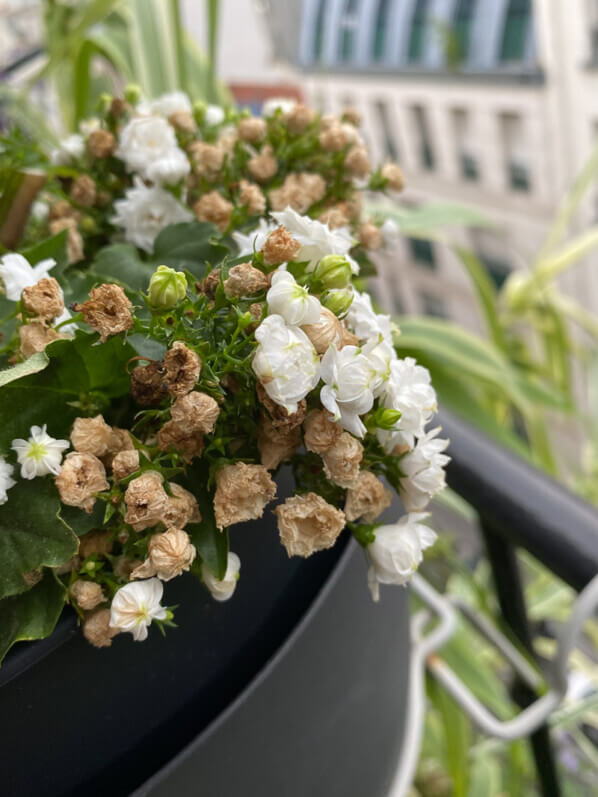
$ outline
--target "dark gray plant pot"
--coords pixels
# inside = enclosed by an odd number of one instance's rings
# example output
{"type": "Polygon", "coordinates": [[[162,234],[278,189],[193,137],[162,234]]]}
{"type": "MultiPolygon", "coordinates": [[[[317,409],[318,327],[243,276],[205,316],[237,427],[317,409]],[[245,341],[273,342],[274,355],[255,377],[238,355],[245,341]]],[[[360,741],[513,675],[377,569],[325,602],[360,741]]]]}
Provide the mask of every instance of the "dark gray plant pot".
{"type": "Polygon", "coordinates": [[[387,797],[403,731],[409,653],[407,592],[397,588],[384,589],[379,605],[372,602],[367,589],[365,560],[359,547],[345,535],[333,550],[302,560],[289,560],[280,544],[270,512],[262,521],[233,530],[231,547],[242,557],[242,575],[235,597],[223,605],[213,601],[192,577],[182,577],[166,585],[165,603],[179,605],[176,628],[164,638],[153,628],[146,643],[134,643],[129,635],[118,635],[110,649],[93,650],[66,617],[50,640],[17,646],[0,672],[0,715],[2,719],[2,794],[12,797],[86,795],[181,797],[203,794],[217,797],[387,797]]]}

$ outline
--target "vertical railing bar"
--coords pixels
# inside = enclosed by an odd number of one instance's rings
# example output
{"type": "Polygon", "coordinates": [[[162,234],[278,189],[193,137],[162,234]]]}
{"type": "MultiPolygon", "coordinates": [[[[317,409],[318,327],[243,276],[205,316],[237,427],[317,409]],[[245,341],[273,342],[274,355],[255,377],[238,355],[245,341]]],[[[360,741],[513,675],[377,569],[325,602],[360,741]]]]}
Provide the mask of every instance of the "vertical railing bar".
{"type": "MultiPolygon", "coordinates": [[[[515,547],[494,531],[491,524],[484,519],[481,524],[487,552],[492,571],[499,606],[504,620],[527,650],[533,653],[532,635],[528,621],[525,599],[515,547]]],[[[560,797],[561,791],[549,728],[544,724],[529,737],[541,790],[542,797],[560,797]]],[[[513,686],[513,699],[523,708],[533,702],[538,695],[518,678],[513,686]]]]}

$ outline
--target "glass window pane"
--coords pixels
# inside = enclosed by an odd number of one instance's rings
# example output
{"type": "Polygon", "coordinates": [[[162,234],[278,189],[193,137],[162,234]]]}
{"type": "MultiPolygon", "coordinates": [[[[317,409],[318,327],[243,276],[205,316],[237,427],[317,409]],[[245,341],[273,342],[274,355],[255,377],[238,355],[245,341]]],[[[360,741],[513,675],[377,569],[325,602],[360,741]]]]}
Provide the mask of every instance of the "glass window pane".
{"type": "Polygon", "coordinates": [[[410,34],[408,48],[408,62],[415,63],[421,61],[423,53],[423,49],[428,12],[429,0],[416,0],[411,22],[410,34]]]}
{"type": "Polygon", "coordinates": [[[503,33],[500,58],[502,62],[517,61],[522,61],[525,55],[525,48],[531,13],[531,7],[530,0],[509,0],[503,33]]]}

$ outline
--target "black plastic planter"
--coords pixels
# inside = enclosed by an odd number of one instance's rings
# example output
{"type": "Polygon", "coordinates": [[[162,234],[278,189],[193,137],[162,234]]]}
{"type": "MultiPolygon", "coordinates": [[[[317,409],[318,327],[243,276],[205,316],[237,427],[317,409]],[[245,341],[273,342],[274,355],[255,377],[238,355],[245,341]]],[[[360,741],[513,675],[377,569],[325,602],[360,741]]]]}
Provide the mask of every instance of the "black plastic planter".
{"type": "Polygon", "coordinates": [[[242,559],[242,575],[235,597],[223,605],[213,601],[192,577],[181,577],[166,585],[165,604],[180,604],[175,615],[179,626],[164,638],[153,628],[146,643],[134,643],[129,635],[118,635],[110,649],[95,650],[75,630],[72,618],[65,618],[52,639],[15,648],[0,673],[5,682],[0,689],[0,715],[2,719],[2,794],[12,797],[86,795],[181,797],[188,795],[286,797],[387,797],[403,730],[409,652],[406,590],[386,588],[378,605],[372,602],[367,590],[365,562],[360,548],[345,535],[333,550],[302,560],[289,560],[279,541],[270,512],[265,520],[233,530],[231,547],[242,559]]]}

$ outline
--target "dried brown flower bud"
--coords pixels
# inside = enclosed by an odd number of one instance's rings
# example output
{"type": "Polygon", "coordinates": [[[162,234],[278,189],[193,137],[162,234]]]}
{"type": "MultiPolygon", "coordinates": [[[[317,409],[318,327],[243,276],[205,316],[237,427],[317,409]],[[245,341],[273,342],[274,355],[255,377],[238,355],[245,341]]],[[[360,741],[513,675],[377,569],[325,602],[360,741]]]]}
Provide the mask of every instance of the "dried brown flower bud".
{"type": "Polygon", "coordinates": [[[307,416],[304,423],[304,442],[307,450],[315,453],[322,454],[331,448],[337,441],[343,431],[342,427],[337,423],[333,421],[329,413],[325,410],[312,410],[307,416]]]}
{"type": "Polygon", "coordinates": [[[212,433],[220,412],[217,402],[211,397],[206,394],[197,391],[193,391],[177,398],[171,408],[171,418],[187,434],[191,432],[201,432],[206,435],[212,433]]]}
{"type": "Polygon", "coordinates": [[[312,124],[315,119],[316,115],[314,110],[303,104],[297,103],[284,117],[284,122],[291,133],[296,134],[302,133],[312,124]]]}
{"type": "Polygon", "coordinates": [[[357,145],[353,145],[347,154],[345,161],[345,166],[349,173],[357,177],[365,177],[371,172],[371,165],[367,151],[364,147],[357,145]]]}
{"type": "Polygon", "coordinates": [[[28,358],[34,353],[42,351],[47,345],[55,340],[65,337],[57,332],[53,329],[40,322],[34,322],[26,325],[22,325],[19,329],[20,347],[20,352],[24,358],[28,358]]]}
{"type": "Polygon", "coordinates": [[[156,525],[160,522],[167,506],[168,496],[164,489],[162,476],[157,471],[148,471],[134,479],[128,484],[124,497],[127,508],[124,520],[137,532],[156,525]]]}
{"type": "Polygon", "coordinates": [[[136,450],[124,450],[115,454],[112,463],[112,472],[115,480],[120,480],[125,478],[139,469],[140,461],[139,452],[136,450]]]}
{"type": "Polygon", "coordinates": [[[118,118],[124,114],[130,107],[128,102],[124,98],[116,97],[112,99],[110,107],[110,113],[116,118],[118,118]]]}
{"type": "Polygon", "coordinates": [[[326,183],[320,175],[304,172],[298,174],[294,173],[288,174],[281,187],[271,191],[269,195],[272,209],[276,211],[281,211],[290,206],[299,213],[303,214],[314,204],[320,201],[326,194],[326,183]]]}
{"type": "Polygon", "coordinates": [[[252,143],[255,143],[264,138],[267,128],[266,122],[262,118],[251,117],[241,119],[238,124],[238,133],[241,140],[252,143]]]}
{"type": "Polygon", "coordinates": [[[114,135],[108,131],[101,128],[90,133],[88,140],[88,150],[93,157],[102,159],[110,156],[116,150],[116,140],[114,135]]]}
{"type": "Polygon", "coordinates": [[[321,148],[328,152],[339,152],[348,144],[346,132],[340,122],[329,126],[319,134],[319,141],[321,148]]]}
{"type": "Polygon", "coordinates": [[[216,478],[216,490],[214,498],[214,509],[217,528],[221,529],[237,523],[259,518],[263,515],[264,507],[276,496],[276,486],[266,468],[261,465],[248,465],[242,462],[227,466],[218,471],[216,478]]]}
{"type": "Polygon", "coordinates": [[[368,471],[361,471],[355,484],[348,489],[344,511],[348,521],[356,521],[361,519],[363,523],[373,523],[392,502],[392,494],[374,474],[368,471]]]}
{"type": "Polygon", "coordinates": [[[362,117],[360,113],[356,108],[348,107],[342,110],[341,118],[345,121],[357,127],[361,125],[362,121],[362,117]]]}
{"type": "Polygon", "coordinates": [[[131,573],[130,579],[151,577],[155,575],[164,581],[168,581],[188,570],[195,558],[197,553],[187,533],[181,529],[172,526],[166,532],[152,535],[148,548],[148,559],[131,573]]]}
{"type": "Polygon", "coordinates": [[[242,263],[231,268],[227,279],[224,283],[224,290],[228,297],[237,298],[247,296],[267,290],[270,284],[267,275],[254,267],[249,263],[242,263]]]}
{"type": "Polygon", "coordinates": [[[157,440],[159,449],[167,452],[174,451],[181,455],[184,461],[191,462],[193,458],[201,456],[204,447],[203,436],[202,432],[196,432],[190,433],[181,427],[175,421],[171,420],[164,424],[158,432],[157,440]]]}
{"type": "Polygon", "coordinates": [[[57,318],[64,310],[64,302],[61,289],[57,280],[51,277],[47,277],[40,280],[35,284],[24,288],[22,294],[22,299],[23,305],[26,311],[40,319],[45,320],[51,320],[57,318]]]}
{"type": "Polygon", "coordinates": [[[347,226],[350,222],[350,218],[347,207],[345,203],[339,203],[330,207],[321,213],[318,218],[321,223],[328,225],[330,229],[336,229],[340,227],[347,226]]]}
{"type": "Polygon", "coordinates": [[[257,184],[242,179],[239,184],[240,191],[239,194],[239,201],[241,205],[246,205],[250,215],[263,215],[266,209],[266,198],[257,184]]]}
{"type": "Polygon", "coordinates": [[[77,223],[74,217],[65,217],[50,222],[49,229],[51,234],[55,235],[67,229],[67,259],[70,264],[81,261],[84,257],[83,240],[81,235],[77,228],[77,223]]]}
{"type": "Polygon", "coordinates": [[[234,208],[231,202],[225,199],[216,191],[212,191],[203,195],[193,206],[193,212],[198,220],[213,223],[222,233],[226,230],[230,224],[232,212],[234,208]]]}
{"type": "Polygon", "coordinates": [[[105,342],[108,337],[130,329],[133,324],[133,318],[131,310],[131,303],[120,286],[112,284],[102,284],[91,291],[89,299],[81,305],[76,306],[77,311],[82,313],[85,321],[90,327],[100,333],[100,341],[105,342]]]}
{"type": "Polygon", "coordinates": [[[56,477],[55,481],[62,503],[83,509],[90,514],[95,503],[95,494],[109,489],[106,473],[103,465],[99,459],[93,455],[88,453],[70,452],[65,458],[59,473],[56,477]]]}
{"type": "Polygon", "coordinates": [[[401,169],[397,164],[391,163],[386,163],[381,170],[382,177],[388,181],[388,188],[394,191],[402,191],[404,187],[404,178],[401,169]]]}
{"type": "Polygon", "coordinates": [[[301,248],[301,244],[294,238],[284,226],[280,226],[269,234],[262,249],[264,260],[267,265],[279,264],[285,262],[292,261],[301,248]]]}
{"type": "Polygon", "coordinates": [[[220,282],[220,276],[221,274],[220,269],[214,269],[208,273],[201,283],[201,290],[209,299],[213,300],[215,297],[216,291],[220,282]]]}
{"type": "Polygon", "coordinates": [[[41,581],[43,574],[42,568],[36,568],[36,569],[26,572],[22,574],[23,579],[28,587],[32,587],[41,581]]]}
{"type": "Polygon", "coordinates": [[[292,429],[301,425],[305,419],[307,408],[306,400],[302,399],[298,404],[298,410],[294,413],[288,414],[285,408],[273,401],[267,394],[263,386],[259,381],[256,385],[256,391],[258,399],[268,412],[272,420],[274,427],[278,429],[292,429]]]}
{"type": "Polygon", "coordinates": [[[80,220],[81,214],[66,200],[62,199],[55,202],[50,206],[48,219],[51,221],[67,218],[72,218],[76,221],[80,220]]]}
{"type": "Polygon", "coordinates": [[[188,148],[189,154],[193,163],[194,173],[200,176],[206,177],[210,179],[216,177],[222,168],[224,160],[225,154],[224,150],[219,146],[200,141],[194,141],[188,148]]]}
{"type": "Polygon", "coordinates": [[[110,627],[110,609],[100,609],[87,616],[83,622],[82,627],[82,631],[85,638],[95,647],[109,647],[112,643],[112,638],[116,635],[117,631],[110,627]]]}
{"type": "Polygon", "coordinates": [[[272,148],[269,144],[264,146],[259,154],[254,156],[249,160],[247,168],[252,177],[259,182],[265,182],[271,178],[276,174],[278,167],[277,161],[273,154],[272,148]]]}
{"type": "Polygon", "coordinates": [[[318,322],[314,324],[304,325],[301,328],[305,333],[312,343],[318,354],[324,354],[328,349],[330,344],[335,342],[339,345],[342,341],[343,333],[343,327],[340,321],[331,311],[323,306],[320,312],[320,317],[318,322]]]}
{"type": "Polygon", "coordinates": [[[326,502],[322,497],[311,492],[304,495],[297,495],[289,498],[274,510],[278,520],[278,527],[282,543],[285,547],[289,556],[298,556],[307,557],[315,552],[332,547],[345,525],[345,518],[344,513],[326,502]]]}
{"type": "Polygon", "coordinates": [[[70,590],[71,595],[82,610],[92,610],[105,600],[104,594],[100,585],[92,581],[87,581],[82,579],[78,579],[72,583],[70,590]]]}
{"type": "Polygon", "coordinates": [[[172,494],[168,496],[167,506],[162,518],[162,521],[167,528],[172,526],[183,529],[189,523],[197,523],[201,521],[201,515],[197,501],[191,493],[176,483],[170,483],[170,487],[172,494]]]}
{"type": "Polygon", "coordinates": [[[76,178],[71,186],[70,197],[75,203],[81,206],[89,208],[95,204],[96,196],[96,186],[94,180],[85,173],[76,178]]]}
{"type": "Polygon", "coordinates": [[[379,228],[375,224],[368,222],[364,222],[359,227],[359,242],[366,248],[373,250],[378,249],[382,243],[382,235],[379,228]]]}
{"type": "Polygon", "coordinates": [[[98,457],[102,457],[108,452],[112,438],[112,428],[105,421],[102,415],[100,414],[92,418],[86,418],[80,417],[75,419],[70,437],[73,446],[76,451],[92,454],[98,457]]]}
{"type": "Polygon", "coordinates": [[[301,444],[301,434],[298,426],[292,429],[276,428],[269,417],[262,417],[259,424],[257,440],[260,453],[261,463],[267,470],[275,470],[280,463],[291,459],[293,455],[301,444]]]}
{"type": "Polygon", "coordinates": [[[100,555],[104,555],[111,552],[113,547],[112,534],[109,530],[94,530],[87,533],[80,538],[79,549],[79,556],[83,559],[96,554],[100,555]]]}
{"type": "Polygon", "coordinates": [[[197,128],[195,120],[192,114],[187,111],[181,111],[176,111],[170,115],[168,121],[177,131],[190,134],[194,133],[197,128]]]}
{"type": "Polygon", "coordinates": [[[126,582],[130,580],[131,573],[143,563],[139,560],[124,555],[116,558],[113,565],[114,573],[119,580],[126,582]]]}
{"type": "Polygon", "coordinates": [[[143,406],[148,406],[159,404],[166,396],[168,392],[164,380],[164,370],[161,362],[151,360],[147,366],[136,366],[130,374],[131,384],[130,391],[137,403],[143,406]]]}
{"type": "Polygon", "coordinates": [[[121,452],[134,450],[135,447],[130,432],[127,430],[116,427],[112,427],[107,453],[107,458],[110,465],[115,455],[121,452]]]}
{"type": "Polygon", "coordinates": [[[332,446],[321,455],[323,460],[326,477],[331,481],[341,487],[348,488],[355,484],[359,476],[359,468],[363,455],[363,446],[359,441],[347,432],[343,432],[332,446]]]}
{"type": "Polygon", "coordinates": [[[198,355],[190,349],[181,341],[175,341],[172,347],[166,354],[163,360],[164,376],[164,382],[171,394],[178,397],[191,391],[199,379],[201,368],[201,361],[198,355]]]}

